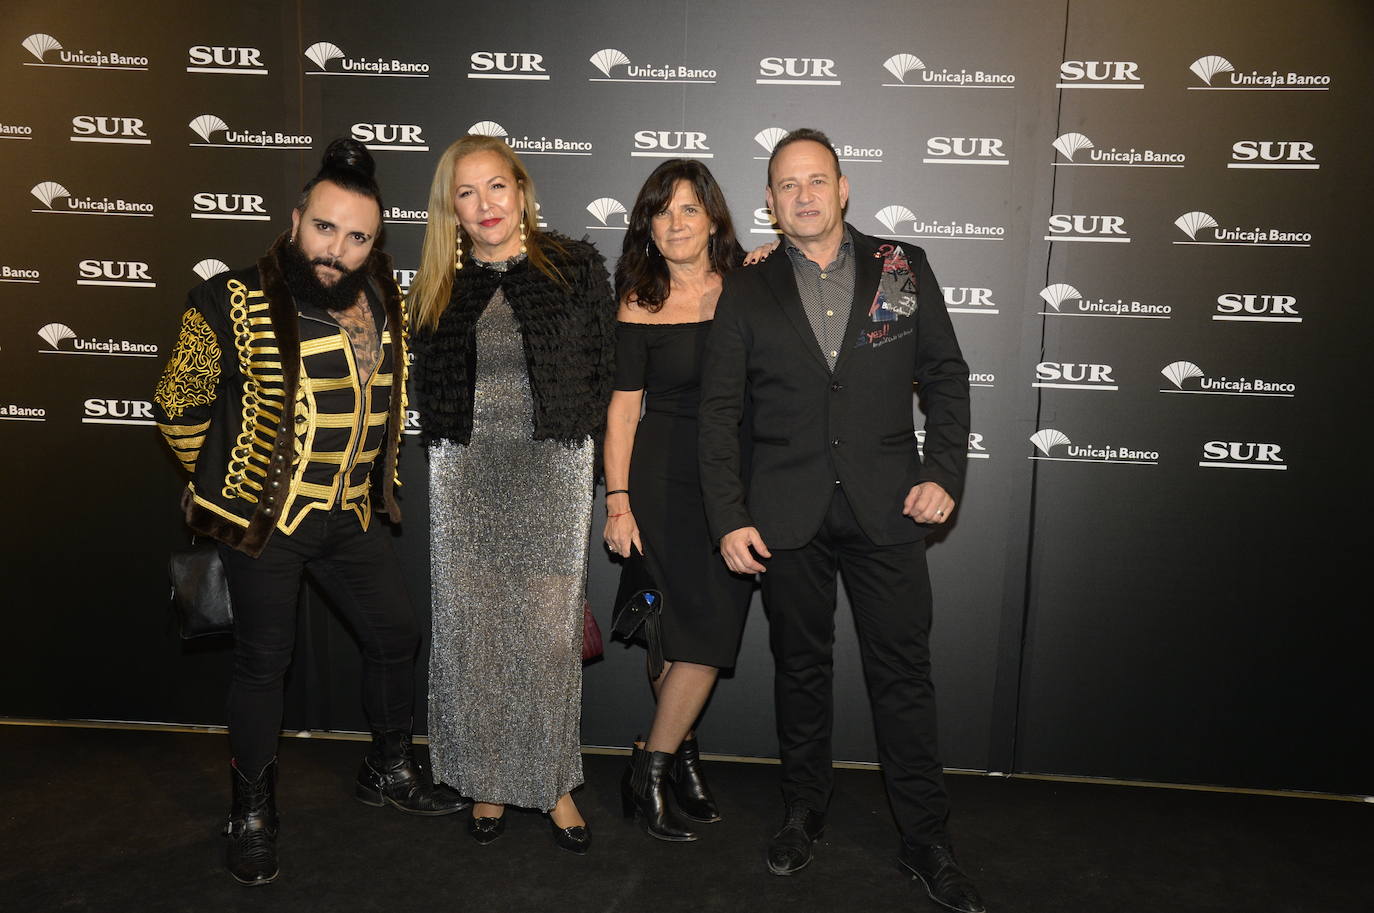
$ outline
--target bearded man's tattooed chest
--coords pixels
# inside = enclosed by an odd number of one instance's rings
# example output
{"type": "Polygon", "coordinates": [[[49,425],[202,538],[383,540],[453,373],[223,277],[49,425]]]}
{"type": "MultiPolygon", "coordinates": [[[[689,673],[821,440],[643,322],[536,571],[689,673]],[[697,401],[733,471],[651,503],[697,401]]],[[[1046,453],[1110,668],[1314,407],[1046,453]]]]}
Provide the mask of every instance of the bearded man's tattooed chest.
{"type": "Polygon", "coordinates": [[[346,333],[352,346],[360,384],[366,384],[381,358],[380,340],[370,308],[364,298],[345,311],[331,311],[346,333]]]}

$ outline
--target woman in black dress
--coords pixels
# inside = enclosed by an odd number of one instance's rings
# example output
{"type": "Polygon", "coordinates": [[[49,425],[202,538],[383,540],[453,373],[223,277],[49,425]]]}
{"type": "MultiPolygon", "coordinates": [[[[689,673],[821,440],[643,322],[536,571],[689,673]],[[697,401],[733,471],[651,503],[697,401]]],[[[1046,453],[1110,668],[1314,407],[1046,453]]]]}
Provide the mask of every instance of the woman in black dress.
{"type": "Polygon", "coordinates": [[[716,805],[701,774],[694,727],[721,667],[733,667],[750,599],[751,580],[731,574],[717,555],[707,530],[697,467],[697,417],[702,354],[726,271],[740,264],[742,256],[722,192],[707,168],[697,160],[675,159],[664,162],[649,176],[632,209],[622,254],[616,269],[616,292],[620,300],[615,387],[609,407],[604,451],[607,520],[604,537],[611,552],[627,557],[639,549],[663,597],[660,623],[663,672],[651,681],[658,705],[647,742],[636,746],[622,785],[626,812],[640,818],[650,836],[673,841],[696,840],[696,835],[666,804],[666,792],[671,789],[683,814],[702,823],[720,820],[716,805]]]}

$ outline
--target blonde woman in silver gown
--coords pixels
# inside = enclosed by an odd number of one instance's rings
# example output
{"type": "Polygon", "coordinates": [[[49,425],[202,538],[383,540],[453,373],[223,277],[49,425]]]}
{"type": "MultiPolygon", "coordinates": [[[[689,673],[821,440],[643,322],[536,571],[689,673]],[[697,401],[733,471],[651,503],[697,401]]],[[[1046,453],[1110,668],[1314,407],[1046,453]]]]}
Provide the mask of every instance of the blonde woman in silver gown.
{"type": "Polygon", "coordinates": [[[569,792],[583,782],[579,744],[582,618],[593,491],[595,439],[601,432],[613,377],[616,307],[603,261],[592,245],[538,230],[533,183],[518,156],[499,138],[469,135],[450,145],[439,161],[431,189],[422,263],[410,294],[415,334],[417,403],[423,439],[429,447],[433,634],[430,666],[428,727],[435,777],[475,800],[469,833],[484,845],[503,834],[507,804],[547,811],[556,844],[575,853],[586,853],[591,835],[569,792]]]}

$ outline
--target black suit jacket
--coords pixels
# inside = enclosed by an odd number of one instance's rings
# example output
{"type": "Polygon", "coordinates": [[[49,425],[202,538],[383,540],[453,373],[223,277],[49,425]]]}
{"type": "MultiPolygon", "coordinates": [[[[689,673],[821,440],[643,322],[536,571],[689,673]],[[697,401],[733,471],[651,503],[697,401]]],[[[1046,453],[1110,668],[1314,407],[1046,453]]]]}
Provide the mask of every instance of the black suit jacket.
{"type": "Polygon", "coordinates": [[[921,247],[863,235],[850,228],[856,267],[854,294],[842,347],[832,374],[801,304],[789,256],[781,249],[760,264],[728,273],[709,337],[703,371],[699,445],[701,478],[710,532],[716,541],[733,530],[754,525],[770,548],[799,548],[816,536],[839,480],[863,531],[879,545],[916,541],[934,529],[901,514],[904,499],[912,485],[933,480],[958,501],[963,488],[970,419],[968,374],[939,287],[921,247]],[[752,399],[752,464],[743,467],[738,434],[746,396],[752,399]],[[919,392],[925,417],[924,461],[917,451],[913,415],[913,383],[919,392]],[[884,263],[894,264],[903,256],[910,272],[884,275],[884,263]],[[886,307],[874,307],[881,289],[886,307]]]}

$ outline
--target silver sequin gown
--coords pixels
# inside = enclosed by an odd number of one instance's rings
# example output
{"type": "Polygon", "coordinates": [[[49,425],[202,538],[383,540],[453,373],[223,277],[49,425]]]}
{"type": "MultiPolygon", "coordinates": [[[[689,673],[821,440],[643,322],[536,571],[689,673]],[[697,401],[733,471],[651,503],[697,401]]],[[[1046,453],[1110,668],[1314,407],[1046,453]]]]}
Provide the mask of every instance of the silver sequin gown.
{"type": "Polygon", "coordinates": [[[533,441],[533,406],[521,336],[511,308],[498,289],[477,323],[473,432],[469,446],[442,441],[430,454],[430,485],[433,622],[428,724],[431,756],[436,778],[475,800],[549,811],[562,794],[583,783],[580,743],[582,617],[593,490],[593,447],[568,448],[555,441],[533,441]]]}

